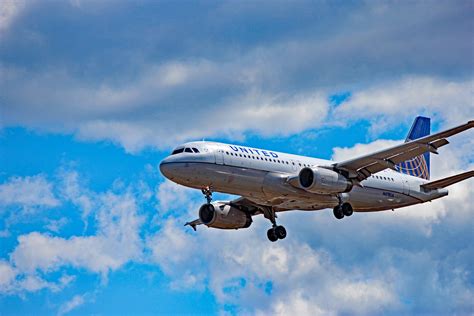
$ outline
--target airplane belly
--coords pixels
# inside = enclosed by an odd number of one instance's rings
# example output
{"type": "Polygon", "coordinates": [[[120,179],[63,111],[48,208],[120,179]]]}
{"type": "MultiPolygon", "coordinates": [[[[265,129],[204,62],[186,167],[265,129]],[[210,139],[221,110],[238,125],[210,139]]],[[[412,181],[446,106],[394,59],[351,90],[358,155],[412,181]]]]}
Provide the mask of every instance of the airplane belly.
{"type": "Polygon", "coordinates": [[[355,187],[351,192],[347,193],[347,202],[351,203],[355,211],[378,211],[392,209],[414,204],[419,203],[417,199],[395,191],[386,190],[378,188],[364,187],[365,188],[355,187]]]}
{"type": "Polygon", "coordinates": [[[219,166],[214,166],[206,178],[209,180],[213,190],[226,193],[261,198],[263,194],[262,189],[263,180],[266,172],[259,170],[241,167],[221,165],[219,166]]]}
{"type": "Polygon", "coordinates": [[[311,210],[324,209],[322,208],[332,207],[338,203],[336,196],[332,195],[324,195],[312,193],[306,191],[287,184],[287,174],[269,172],[266,175],[264,180],[262,189],[268,205],[272,205],[278,209],[290,209],[311,210]]]}

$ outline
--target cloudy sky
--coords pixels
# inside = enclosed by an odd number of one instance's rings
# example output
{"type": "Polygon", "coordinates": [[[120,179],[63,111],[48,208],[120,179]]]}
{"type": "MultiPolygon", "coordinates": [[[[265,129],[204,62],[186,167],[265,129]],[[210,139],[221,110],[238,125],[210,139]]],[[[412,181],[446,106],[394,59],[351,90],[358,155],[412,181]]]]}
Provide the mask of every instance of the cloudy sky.
{"type": "MultiPolygon", "coordinates": [[[[356,214],[348,220],[336,221],[330,211],[284,213],[278,220],[288,228],[288,238],[276,243],[267,242],[268,221],[258,217],[248,230],[220,231],[200,227],[196,233],[182,225],[195,217],[203,198],[200,193],[165,181],[156,167],[175,145],[188,140],[215,140],[339,160],[394,144],[403,139],[415,115],[430,116],[435,131],[474,119],[474,6],[472,1],[377,2],[233,1],[42,1],[2,0],[0,8],[0,314],[166,314],[175,313],[317,315],[473,314],[474,310],[474,180],[452,186],[448,198],[387,213],[356,214]]],[[[431,161],[433,179],[474,168],[474,131],[455,136],[431,161]]]]}

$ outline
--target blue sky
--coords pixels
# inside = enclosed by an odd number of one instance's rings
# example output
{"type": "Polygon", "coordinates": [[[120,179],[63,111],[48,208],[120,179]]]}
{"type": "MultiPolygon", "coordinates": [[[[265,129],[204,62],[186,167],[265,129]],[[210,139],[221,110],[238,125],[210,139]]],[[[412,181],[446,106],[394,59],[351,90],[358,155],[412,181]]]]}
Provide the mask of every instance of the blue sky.
{"type": "MultiPolygon", "coordinates": [[[[473,119],[473,5],[471,1],[375,2],[348,3],[261,1],[152,2],[44,1],[2,1],[0,5],[0,311],[1,315],[30,314],[82,315],[87,314],[269,314],[328,315],[471,314],[474,310],[474,242],[472,211],[474,187],[472,179],[451,187],[448,198],[391,212],[357,214],[345,221],[336,221],[330,211],[282,213],[278,220],[289,230],[286,240],[270,244],[265,236],[269,221],[258,217],[248,230],[222,231],[200,227],[196,233],[182,225],[195,217],[203,198],[200,193],[165,181],[158,169],[159,162],[181,141],[208,139],[338,160],[358,155],[403,141],[415,115],[431,116],[434,131],[473,119]]],[[[474,133],[459,134],[431,160],[433,179],[474,168],[474,133]]],[[[217,198],[233,198],[220,193],[217,198]]]]}

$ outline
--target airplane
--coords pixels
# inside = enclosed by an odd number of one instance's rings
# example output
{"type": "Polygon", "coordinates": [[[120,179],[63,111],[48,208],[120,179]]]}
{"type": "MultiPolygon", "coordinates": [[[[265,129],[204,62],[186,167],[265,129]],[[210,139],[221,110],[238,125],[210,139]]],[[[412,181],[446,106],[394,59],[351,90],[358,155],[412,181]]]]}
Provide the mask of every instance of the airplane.
{"type": "Polygon", "coordinates": [[[248,228],[252,223],[252,217],[261,214],[271,222],[272,226],[267,232],[268,239],[274,242],[287,236],[286,228],[276,223],[277,212],[296,210],[312,211],[332,208],[334,216],[338,219],[349,217],[355,212],[369,212],[389,210],[430,201],[449,195],[446,187],[474,176],[474,170],[430,182],[430,154],[438,154],[438,149],[448,144],[447,138],[474,127],[474,119],[465,124],[430,135],[430,118],[417,116],[404,143],[372,153],[343,161],[333,161],[237,145],[206,141],[188,142],[177,147],[160,164],[160,171],[168,179],[178,184],[201,190],[207,201],[199,209],[199,218],[185,224],[196,230],[196,226],[203,224],[211,228],[226,229],[237,229],[248,228]],[[231,201],[212,201],[212,191],[241,196],[231,201]]]}

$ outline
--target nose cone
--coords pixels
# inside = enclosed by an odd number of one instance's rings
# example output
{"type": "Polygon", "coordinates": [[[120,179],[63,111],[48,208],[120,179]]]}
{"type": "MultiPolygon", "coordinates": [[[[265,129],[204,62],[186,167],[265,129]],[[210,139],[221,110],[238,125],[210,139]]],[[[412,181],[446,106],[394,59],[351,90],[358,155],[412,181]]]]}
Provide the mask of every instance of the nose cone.
{"type": "Polygon", "coordinates": [[[173,180],[172,170],[171,166],[168,160],[166,159],[165,159],[160,163],[159,167],[162,174],[167,178],[171,180],[172,178],[173,180]]]}

